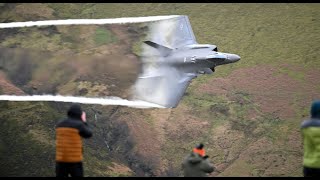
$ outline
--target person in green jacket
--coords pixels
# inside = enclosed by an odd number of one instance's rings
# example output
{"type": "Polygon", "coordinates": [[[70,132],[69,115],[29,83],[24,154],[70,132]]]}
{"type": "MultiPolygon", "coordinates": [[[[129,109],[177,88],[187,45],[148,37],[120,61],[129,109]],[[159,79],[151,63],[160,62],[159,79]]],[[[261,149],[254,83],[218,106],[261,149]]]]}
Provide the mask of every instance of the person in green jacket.
{"type": "MultiPolygon", "coordinates": [[[[198,151],[193,150],[184,160],[182,164],[182,166],[184,177],[206,177],[207,175],[207,173],[212,173],[214,170],[215,169],[213,165],[209,162],[208,158],[209,156],[203,154],[198,151]]],[[[201,143],[201,150],[203,149],[203,145],[201,143]]],[[[199,146],[195,147],[198,148],[199,146]]]]}
{"type": "Polygon", "coordinates": [[[304,154],[303,159],[303,171],[304,177],[316,177],[320,176],[320,100],[319,100],[312,102],[311,111],[311,118],[302,122],[301,126],[301,130],[303,141],[304,154]]]}

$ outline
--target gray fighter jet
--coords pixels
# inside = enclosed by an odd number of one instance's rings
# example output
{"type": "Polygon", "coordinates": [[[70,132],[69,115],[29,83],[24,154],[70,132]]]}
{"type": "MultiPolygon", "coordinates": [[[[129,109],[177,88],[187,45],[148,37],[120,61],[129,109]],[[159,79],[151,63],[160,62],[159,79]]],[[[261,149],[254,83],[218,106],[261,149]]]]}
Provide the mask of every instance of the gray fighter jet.
{"type": "Polygon", "coordinates": [[[192,79],[197,77],[202,74],[212,74],[217,66],[223,65],[236,62],[240,60],[239,55],[220,52],[219,53],[216,45],[204,44],[198,44],[193,33],[189,20],[187,16],[179,16],[177,18],[155,22],[150,25],[150,33],[143,47],[142,59],[143,65],[142,71],[134,86],[134,95],[135,99],[143,100],[157,104],[167,108],[172,108],[177,107],[192,79]]]}

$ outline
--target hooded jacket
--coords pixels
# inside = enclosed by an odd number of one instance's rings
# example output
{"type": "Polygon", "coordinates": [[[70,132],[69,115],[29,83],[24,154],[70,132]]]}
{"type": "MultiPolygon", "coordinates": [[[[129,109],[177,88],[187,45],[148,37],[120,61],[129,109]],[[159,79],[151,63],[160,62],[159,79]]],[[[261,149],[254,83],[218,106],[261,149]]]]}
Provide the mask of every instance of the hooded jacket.
{"type": "Polygon", "coordinates": [[[184,172],[184,177],[206,177],[208,172],[209,173],[210,173],[214,171],[214,167],[208,160],[208,159],[202,157],[198,154],[193,152],[187,156],[184,160],[182,164],[183,174],[184,172]]]}
{"type": "Polygon", "coordinates": [[[72,105],[68,111],[68,118],[59,122],[56,126],[56,162],[64,162],[75,163],[83,161],[83,154],[82,139],[81,137],[85,138],[89,138],[92,136],[92,132],[87,123],[83,122],[81,119],[82,111],[79,105],[72,105]]]}
{"type": "Polygon", "coordinates": [[[312,104],[311,111],[311,119],[303,121],[301,125],[301,130],[303,141],[304,155],[303,160],[303,164],[305,167],[314,168],[320,168],[320,101],[316,101],[312,104]]]}

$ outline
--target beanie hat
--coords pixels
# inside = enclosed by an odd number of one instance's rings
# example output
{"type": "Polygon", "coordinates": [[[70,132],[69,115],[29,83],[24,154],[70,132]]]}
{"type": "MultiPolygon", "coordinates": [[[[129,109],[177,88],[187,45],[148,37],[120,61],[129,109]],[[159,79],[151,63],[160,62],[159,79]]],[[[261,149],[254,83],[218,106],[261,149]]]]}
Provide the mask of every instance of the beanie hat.
{"type": "Polygon", "coordinates": [[[69,109],[67,113],[67,115],[71,118],[77,119],[81,120],[82,110],[80,106],[81,105],[75,104],[73,104],[69,109]]]}
{"type": "Polygon", "coordinates": [[[320,118],[320,100],[316,100],[318,101],[314,101],[312,104],[311,109],[311,118],[320,118]]]}
{"type": "Polygon", "coordinates": [[[197,145],[196,148],[199,149],[203,149],[204,145],[201,143],[197,145]]]}

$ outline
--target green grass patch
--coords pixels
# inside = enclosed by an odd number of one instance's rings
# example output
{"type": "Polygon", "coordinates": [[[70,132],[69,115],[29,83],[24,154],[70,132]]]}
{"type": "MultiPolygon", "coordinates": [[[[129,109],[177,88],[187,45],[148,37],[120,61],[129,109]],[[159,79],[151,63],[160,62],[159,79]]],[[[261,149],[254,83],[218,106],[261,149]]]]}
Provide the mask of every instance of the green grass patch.
{"type": "Polygon", "coordinates": [[[139,40],[135,42],[134,43],[132,47],[132,51],[135,55],[140,56],[141,56],[142,50],[143,41],[146,39],[144,37],[140,37],[142,38],[139,38],[139,40]]]}
{"type": "Polygon", "coordinates": [[[148,31],[147,32],[148,27],[147,23],[140,23],[138,24],[133,24],[131,28],[132,28],[132,32],[136,34],[138,36],[136,40],[134,40],[132,47],[132,51],[135,55],[140,56],[141,56],[142,50],[143,40],[145,42],[148,31]]]}
{"type": "Polygon", "coordinates": [[[44,34],[36,29],[32,29],[34,30],[24,34],[19,34],[15,36],[12,36],[7,38],[1,42],[1,45],[5,47],[18,47],[22,48],[31,49],[38,51],[40,50],[44,51],[48,50],[49,51],[57,51],[62,49],[65,48],[61,42],[62,42],[61,35],[57,34],[54,34],[51,36],[44,35],[44,34]]]}
{"type": "Polygon", "coordinates": [[[278,117],[273,116],[275,115],[269,114],[265,114],[257,119],[257,128],[260,128],[261,130],[260,132],[255,135],[258,137],[266,137],[273,142],[277,142],[284,139],[286,136],[286,132],[283,132],[279,131],[279,130],[282,125],[283,127],[285,122],[281,119],[278,117]]]}
{"type": "Polygon", "coordinates": [[[0,171],[2,175],[7,176],[54,176],[54,141],[50,140],[54,137],[54,123],[55,118],[59,118],[59,115],[54,112],[43,103],[29,103],[31,102],[21,103],[9,102],[5,105],[14,112],[6,111],[1,111],[1,129],[0,134],[2,138],[1,143],[2,149],[0,157],[1,166],[0,171]],[[41,134],[34,134],[28,133],[32,130],[38,130],[36,129],[44,130],[45,136],[41,134]],[[47,141],[39,141],[39,138],[43,139],[47,141]]]}
{"type": "Polygon", "coordinates": [[[58,17],[61,18],[78,18],[78,17],[81,12],[81,6],[83,5],[76,3],[47,3],[48,7],[52,8],[54,11],[53,15],[58,17]]]}
{"type": "Polygon", "coordinates": [[[114,37],[110,31],[104,28],[98,28],[96,31],[95,35],[94,36],[94,40],[97,45],[100,46],[100,45],[112,43],[117,41],[117,38],[115,36],[114,37]]]}

